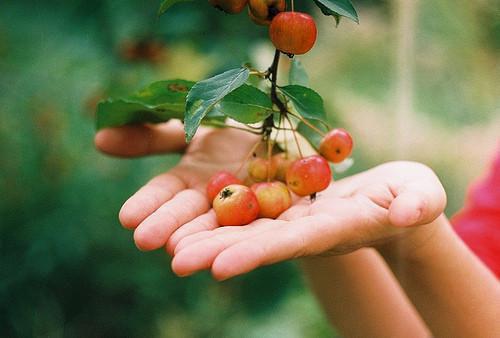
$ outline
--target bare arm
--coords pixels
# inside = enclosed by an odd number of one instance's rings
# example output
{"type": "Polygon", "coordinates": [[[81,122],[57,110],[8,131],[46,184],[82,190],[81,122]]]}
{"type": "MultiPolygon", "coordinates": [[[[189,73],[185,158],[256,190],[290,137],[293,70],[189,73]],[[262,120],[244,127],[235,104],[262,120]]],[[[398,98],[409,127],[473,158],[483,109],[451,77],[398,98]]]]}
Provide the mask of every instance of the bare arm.
{"type": "Polygon", "coordinates": [[[465,245],[454,232],[445,216],[441,216],[432,223],[426,226],[426,232],[422,232],[420,238],[415,237],[389,245],[381,250],[389,265],[396,275],[402,286],[436,337],[500,337],[500,284],[493,275],[465,245]]]}
{"type": "Polygon", "coordinates": [[[301,264],[310,285],[315,293],[329,320],[344,337],[405,337],[412,338],[429,337],[430,333],[415,309],[409,301],[388,267],[378,253],[372,249],[361,249],[350,254],[328,257],[312,257],[303,259],[301,264]]]}

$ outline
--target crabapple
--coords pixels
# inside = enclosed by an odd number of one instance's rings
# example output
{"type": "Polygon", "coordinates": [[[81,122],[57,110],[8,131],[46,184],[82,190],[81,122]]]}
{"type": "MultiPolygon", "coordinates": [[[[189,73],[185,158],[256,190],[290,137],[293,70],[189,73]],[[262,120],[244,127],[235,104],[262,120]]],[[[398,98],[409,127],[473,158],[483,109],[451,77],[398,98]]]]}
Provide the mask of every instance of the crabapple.
{"type": "Polygon", "coordinates": [[[312,195],[327,188],[331,182],[332,176],[330,167],[326,159],[318,155],[313,155],[294,161],[289,167],[286,175],[288,188],[297,195],[302,196],[312,195]]]}
{"type": "Polygon", "coordinates": [[[249,224],[257,218],[259,213],[259,205],[255,193],[249,188],[243,185],[233,184],[222,189],[213,201],[213,206],[219,225],[225,226],[232,225],[242,225],[249,224]]]}
{"type": "Polygon", "coordinates": [[[248,0],[208,0],[211,5],[227,13],[232,14],[236,14],[241,12],[247,4],[248,0]]]}
{"type": "Polygon", "coordinates": [[[323,138],[320,144],[320,154],[325,157],[329,161],[336,163],[340,163],[350,155],[352,151],[353,145],[353,141],[351,135],[345,130],[340,128],[336,128],[328,132],[323,138]]]}
{"type": "Polygon", "coordinates": [[[249,163],[247,171],[250,178],[255,182],[261,182],[269,180],[274,178],[276,174],[277,168],[276,163],[271,160],[258,157],[254,159],[249,163]]]}
{"type": "Polygon", "coordinates": [[[279,13],[284,11],[286,7],[286,0],[249,0],[248,4],[249,6],[249,15],[252,20],[256,23],[260,25],[270,25],[272,19],[279,13]]]}
{"type": "Polygon", "coordinates": [[[281,182],[276,181],[274,182],[266,182],[256,183],[251,186],[251,190],[255,193],[258,201],[260,210],[259,217],[268,218],[276,218],[282,213],[290,207],[292,202],[290,193],[286,185],[281,182]]]}
{"type": "Polygon", "coordinates": [[[235,176],[231,173],[227,171],[219,171],[212,176],[209,180],[207,184],[207,196],[210,202],[212,203],[214,199],[221,190],[225,187],[232,184],[242,184],[241,180],[240,180],[235,176]]]}
{"type": "Polygon", "coordinates": [[[295,159],[296,158],[292,158],[289,154],[283,152],[273,155],[272,160],[275,164],[277,168],[276,172],[275,179],[282,182],[286,182],[286,173],[288,169],[291,164],[295,159]]]}
{"type": "Polygon", "coordinates": [[[317,34],[317,29],[314,19],[308,14],[297,12],[281,12],[273,18],[269,30],[270,38],[276,48],[281,51],[288,54],[305,54],[312,48],[316,40],[317,34]]]}

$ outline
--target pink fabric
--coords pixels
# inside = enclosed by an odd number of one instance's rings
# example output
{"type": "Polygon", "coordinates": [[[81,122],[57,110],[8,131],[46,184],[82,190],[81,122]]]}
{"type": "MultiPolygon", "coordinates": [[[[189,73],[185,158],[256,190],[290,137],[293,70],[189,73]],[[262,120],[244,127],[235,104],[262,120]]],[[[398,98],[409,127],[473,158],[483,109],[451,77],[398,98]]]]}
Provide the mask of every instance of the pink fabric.
{"type": "Polygon", "coordinates": [[[487,175],[470,187],[464,208],[455,215],[451,220],[456,232],[478,257],[500,278],[500,149],[498,149],[496,156],[487,175]]]}

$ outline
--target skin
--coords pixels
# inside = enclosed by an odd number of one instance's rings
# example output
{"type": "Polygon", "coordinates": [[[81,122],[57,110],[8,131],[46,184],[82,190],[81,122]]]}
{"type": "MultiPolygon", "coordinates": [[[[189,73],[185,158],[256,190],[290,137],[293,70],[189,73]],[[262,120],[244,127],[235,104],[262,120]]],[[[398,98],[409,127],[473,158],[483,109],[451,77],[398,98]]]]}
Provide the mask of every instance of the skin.
{"type": "Polygon", "coordinates": [[[247,4],[248,0],[209,0],[209,3],[213,6],[229,14],[235,14],[239,13],[244,9],[247,4]]]}
{"type": "Polygon", "coordinates": [[[140,250],[148,251],[164,247],[169,239],[173,240],[182,235],[182,231],[174,236],[174,232],[184,224],[209,211],[210,204],[206,194],[206,186],[210,177],[218,171],[225,170],[235,172],[258,139],[255,135],[230,129],[213,130],[201,128],[188,147],[184,140],[183,124],[179,121],[173,120],[170,122],[152,126],[130,126],[101,130],[95,136],[96,147],[103,152],[121,157],[131,157],[170,152],[185,151],[181,161],[172,169],[152,179],[125,202],[119,214],[119,219],[123,227],[134,231],[134,242],[140,250]],[[227,142],[238,138],[239,142],[227,142]]]}
{"type": "Polygon", "coordinates": [[[248,4],[249,6],[249,15],[252,20],[256,23],[260,25],[270,25],[272,20],[279,12],[283,12],[286,8],[286,0],[249,0],[248,4]]]}
{"type": "Polygon", "coordinates": [[[315,22],[313,18],[307,14],[298,12],[281,12],[272,20],[269,32],[271,40],[276,48],[284,53],[298,55],[307,53],[314,46],[317,35],[317,30],[315,22]]]}
{"type": "Polygon", "coordinates": [[[351,136],[346,130],[339,128],[330,131],[325,135],[320,144],[320,154],[324,157],[329,161],[335,163],[339,163],[346,159],[352,153],[353,145],[353,141],[351,136]]]}
{"type": "MultiPolygon", "coordinates": [[[[208,210],[208,203],[203,193],[205,171],[214,172],[231,163],[240,151],[244,154],[254,145],[255,138],[238,131],[222,130],[202,130],[187,150],[178,168],[153,180],[135,194],[122,208],[120,219],[129,227],[134,224],[147,230],[137,237],[149,244],[143,249],[153,249],[165,244],[168,252],[173,255],[172,270],[181,277],[209,268],[216,279],[223,280],[248,272],[260,266],[301,257],[305,273],[333,323],[340,321],[344,336],[399,337],[415,332],[415,337],[428,337],[429,329],[435,337],[499,337],[500,285],[491,272],[469,251],[452,230],[442,213],[446,202],[446,195],[436,175],[426,166],[411,162],[390,162],[334,183],[312,203],[306,199],[299,199],[276,220],[259,219],[243,227],[218,227],[214,212],[208,210]],[[229,144],[233,151],[220,151],[225,144],[229,144]],[[186,195],[190,204],[190,208],[183,207],[186,195]],[[400,323],[405,323],[409,331],[403,331],[400,323]]],[[[152,127],[125,127],[100,131],[95,138],[96,147],[107,153],[130,157],[184,149],[182,126],[176,122],[152,127]]]]}
{"type": "Polygon", "coordinates": [[[213,200],[213,208],[215,212],[218,224],[224,226],[229,226],[236,225],[236,226],[249,224],[257,218],[259,214],[259,204],[255,193],[248,187],[241,185],[234,184],[228,186],[221,190],[217,197],[213,200]]]}
{"type": "Polygon", "coordinates": [[[240,180],[230,172],[224,170],[216,173],[210,178],[207,184],[207,196],[210,202],[214,200],[214,199],[223,188],[228,186],[232,184],[242,184],[241,180],[240,180]]]}
{"type": "Polygon", "coordinates": [[[260,207],[259,217],[266,218],[276,218],[291,206],[292,201],[290,193],[286,185],[281,182],[264,182],[251,185],[251,190],[255,193],[260,207]]]}
{"type": "Polygon", "coordinates": [[[331,170],[327,161],[323,157],[316,155],[311,156],[296,160],[288,168],[286,176],[287,185],[291,191],[300,196],[307,196],[325,190],[329,185],[332,178],[331,170]]]}

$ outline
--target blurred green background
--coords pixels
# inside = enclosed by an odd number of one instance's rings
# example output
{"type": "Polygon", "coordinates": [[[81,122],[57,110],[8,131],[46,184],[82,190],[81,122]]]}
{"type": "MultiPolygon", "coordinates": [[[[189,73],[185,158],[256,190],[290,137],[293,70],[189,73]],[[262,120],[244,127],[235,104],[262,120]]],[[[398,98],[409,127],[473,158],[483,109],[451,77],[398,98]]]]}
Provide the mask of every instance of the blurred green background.
{"type": "MultiPolygon", "coordinates": [[[[207,273],[180,280],[169,271],[169,258],[163,252],[141,253],[133,245],[131,234],[121,228],[116,217],[122,202],[151,177],[171,167],[179,159],[175,155],[132,160],[114,159],[97,153],[93,147],[93,115],[96,102],[103,97],[125,95],[155,80],[175,78],[198,80],[249,60],[264,68],[270,63],[273,51],[264,28],[254,26],[245,14],[231,17],[209,7],[206,1],[183,2],[157,20],[158,0],[52,1],[5,1],[0,4],[0,170],[0,333],[7,337],[329,337],[334,335],[293,262],[268,267],[224,283],[213,282],[207,273]]],[[[317,15],[320,35],[315,49],[301,59],[310,73],[312,87],[322,94],[333,122],[352,131],[357,144],[353,173],[392,159],[418,159],[434,168],[444,183],[449,195],[448,215],[455,213],[463,203],[467,185],[484,171],[500,140],[500,5],[496,0],[374,1],[354,1],[360,13],[361,25],[343,20],[338,29],[331,18],[321,17],[308,1],[298,1],[296,5],[317,15]]]]}

